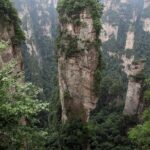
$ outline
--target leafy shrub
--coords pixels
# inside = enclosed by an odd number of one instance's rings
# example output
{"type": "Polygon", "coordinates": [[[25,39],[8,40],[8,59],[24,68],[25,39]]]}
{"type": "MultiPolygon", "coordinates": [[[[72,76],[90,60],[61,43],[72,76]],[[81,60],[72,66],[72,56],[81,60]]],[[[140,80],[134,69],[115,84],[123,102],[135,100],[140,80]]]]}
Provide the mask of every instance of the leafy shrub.
{"type": "Polygon", "coordinates": [[[39,89],[30,83],[23,83],[22,78],[21,79],[22,74],[15,74],[14,71],[15,63],[11,62],[11,63],[4,67],[0,72],[0,126],[0,148],[3,149],[19,149],[27,145],[32,149],[42,149],[44,145],[46,140],[47,132],[42,129],[43,128],[39,129],[37,125],[39,124],[37,117],[38,114],[43,111],[48,111],[48,103],[40,102],[37,98],[39,91],[40,93],[39,89]]]}
{"type": "Polygon", "coordinates": [[[2,52],[7,48],[7,44],[4,42],[0,42],[0,52],[2,52]]]}
{"type": "Polygon", "coordinates": [[[83,146],[87,144],[88,136],[88,130],[85,124],[83,124],[83,122],[79,119],[75,119],[77,120],[72,120],[63,125],[62,124],[60,135],[60,139],[61,145],[63,150],[81,150],[83,146]]]}
{"type": "Polygon", "coordinates": [[[147,150],[150,148],[150,82],[149,78],[145,80],[145,87],[144,94],[145,106],[146,108],[144,112],[143,113],[141,123],[136,126],[135,127],[130,129],[129,132],[129,138],[133,141],[131,142],[135,143],[138,149],[147,150]]]}
{"type": "Polygon", "coordinates": [[[136,142],[137,148],[145,150],[148,150],[150,147],[150,116],[149,118],[150,114],[150,108],[146,109],[143,115],[144,121],[143,123],[138,125],[134,128],[129,131],[129,137],[135,144],[136,142]]]}
{"type": "Polygon", "coordinates": [[[127,118],[122,115],[122,107],[121,105],[117,106],[116,105],[115,103],[110,103],[105,106],[101,106],[100,111],[96,111],[93,115],[92,113],[91,121],[88,126],[89,133],[90,137],[90,141],[91,149],[94,150],[130,150],[134,149],[134,146],[128,138],[127,133],[128,126],[135,123],[133,119],[127,118]]]}

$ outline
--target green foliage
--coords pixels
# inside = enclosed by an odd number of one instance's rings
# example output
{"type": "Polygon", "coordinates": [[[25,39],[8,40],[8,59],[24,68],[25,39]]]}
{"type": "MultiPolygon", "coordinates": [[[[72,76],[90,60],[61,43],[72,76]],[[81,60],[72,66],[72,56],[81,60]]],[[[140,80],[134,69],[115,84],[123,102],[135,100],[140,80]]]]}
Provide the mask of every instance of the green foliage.
{"type": "Polygon", "coordinates": [[[22,74],[15,74],[14,69],[15,63],[11,62],[11,63],[4,67],[0,72],[0,126],[0,148],[3,149],[13,149],[11,150],[19,149],[22,147],[28,146],[31,149],[38,149],[40,148],[42,150],[45,143],[47,132],[37,126],[39,122],[37,118],[37,116],[40,112],[44,111],[48,111],[48,103],[44,103],[39,101],[37,98],[39,91],[40,90],[30,83],[23,83],[23,79],[21,78],[22,74]]]}
{"type": "Polygon", "coordinates": [[[150,100],[150,90],[146,90],[144,93],[144,99],[146,100],[150,100]]]}
{"type": "Polygon", "coordinates": [[[94,73],[94,90],[93,88],[95,95],[99,96],[100,92],[100,88],[101,74],[101,68],[102,67],[98,66],[94,73]]]}
{"type": "Polygon", "coordinates": [[[142,124],[138,125],[134,128],[129,131],[129,137],[133,142],[137,144],[137,148],[144,150],[148,150],[150,147],[150,116],[149,118],[150,114],[150,108],[149,108],[146,110],[145,111],[143,115],[144,121],[142,124]]]}
{"type": "Polygon", "coordinates": [[[54,87],[53,93],[51,93],[51,97],[49,107],[50,112],[49,115],[49,127],[48,136],[47,147],[52,150],[60,150],[60,128],[62,124],[61,116],[62,114],[61,105],[59,97],[59,91],[58,80],[56,76],[55,78],[55,83],[53,89],[54,87]]]}
{"type": "Polygon", "coordinates": [[[67,124],[62,125],[61,129],[60,136],[61,145],[63,150],[80,150],[86,145],[88,138],[88,130],[86,126],[86,124],[85,126],[81,120],[72,120],[72,121],[65,123],[67,124]]]}
{"type": "MultiPolygon", "coordinates": [[[[128,137],[126,134],[127,129],[130,123],[131,126],[131,121],[129,121],[129,119],[124,117],[122,114],[122,106],[120,105],[118,106],[114,103],[110,103],[105,106],[101,106],[100,111],[96,110],[94,114],[92,114],[91,121],[88,126],[89,133],[90,137],[90,141],[91,149],[94,150],[133,150],[134,148],[134,147],[128,138],[128,137]]],[[[133,121],[132,119],[132,123],[134,123],[133,121]]]]}
{"type": "Polygon", "coordinates": [[[134,146],[128,138],[127,133],[128,127],[131,126],[135,125],[136,121],[132,118],[128,118],[123,116],[122,113],[122,105],[117,106],[115,103],[113,103],[108,105],[100,107],[99,112],[97,109],[93,114],[88,123],[84,123],[79,119],[75,119],[71,120],[64,124],[62,126],[60,123],[56,131],[51,132],[49,139],[49,147],[53,150],[81,150],[84,146],[84,149],[87,145],[90,145],[90,149],[95,150],[133,150],[134,146]]]}
{"type": "Polygon", "coordinates": [[[135,127],[129,130],[129,137],[133,142],[134,143],[135,143],[138,149],[147,150],[149,150],[150,146],[150,80],[149,78],[145,80],[145,89],[144,94],[145,104],[146,108],[142,116],[142,122],[135,127]]]}
{"type": "Polygon", "coordinates": [[[7,48],[7,44],[5,42],[1,41],[0,44],[0,52],[2,52],[7,48]]]}
{"type": "Polygon", "coordinates": [[[1,22],[4,23],[11,24],[9,23],[13,24],[15,33],[15,35],[12,39],[14,45],[22,44],[20,43],[25,39],[24,34],[21,29],[20,26],[20,20],[19,20],[17,12],[15,8],[13,7],[11,2],[9,1],[11,0],[1,0],[0,3],[0,12],[1,22]]]}
{"type": "Polygon", "coordinates": [[[49,142],[49,146],[51,150],[80,150],[84,147],[85,147],[89,138],[88,130],[87,125],[88,124],[84,124],[80,119],[73,119],[66,123],[59,126],[58,130],[54,132],[50,135],[49,142]]]}

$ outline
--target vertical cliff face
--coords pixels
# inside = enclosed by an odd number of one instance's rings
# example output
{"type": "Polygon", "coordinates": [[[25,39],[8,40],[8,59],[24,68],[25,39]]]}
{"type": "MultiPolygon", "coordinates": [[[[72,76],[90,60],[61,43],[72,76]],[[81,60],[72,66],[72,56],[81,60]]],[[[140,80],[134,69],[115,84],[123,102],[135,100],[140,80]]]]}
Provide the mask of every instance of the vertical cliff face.
{"type": "Polygon", "coordinates": [[[49,98],[53,89],[53,79],[56,74],[56,66],[54,50],[55,48],[55,41],[57,25],[57,15],[56,8],[57,0],[12,0],[19,13],[19,16],[22,22],[22,29],[24,30],[26,38],[26,43],[24,47],[25,68],[26,78],[27,80],[31,81],[38,86],[42,88],[44,92],[43,97],[45,98],[49,98]]]}
{"type": "Polygon", "coordinates": [[[8,24],[7,26],[4,22],[0,22],[0,43],[2,46],[0,49],[0,69],[1,69],[3,65],[9,62],[13,59],[15,59],[17,62],[17,67],[16,71],[22,70],[23,65],[22,61],[22,57],[21,48],[17,46],[14,46],[13,44],[12,37],[16,36],[15,35],[14,28],[13,24],[8,24]]]}
{"type": "MultiPolygon", "coordinates": [[[[59,18],[60,22],[60,36],[58,40],[59,45],[58,56],[58,64],[59,80],[60,96],[62,107],[62,118],[63,122],[72,118],[80,118],[84,121],[88,121],[89,115],[91,111],[95,108],[98,98],[94,91],[95,78],[96,71],[98,72],[100,60],[99,55],[99,49],[96,45],[96,40],[99,47],[98,37],[100,30],[100,26],[97,32],[94,26],[94,20],[91,12],[88,7],[84,7],[81,11],[74,13],[75,10],[69,10],[74,12],[71,15],[67,14],[67,10],[66,10],[69,6],[69,4],[66,5],[66,1],[63,3],[60,2],[58,6],[58,10],[60,14],[59,18]],[[67,18],[67,20],[71,20],[66,22],[65,22],[67,18]],[[64,19],[65,16],[65,21],[64,19]]],[[[75,6],[75,3],[73,1],[69,1],[71,7],[75,6]]],[[[99,18],[101,14],[97,14],[99,18]]],[[[101,20],[96,18],[98,22],[101,20]]],[[[95,0],[96,5],[99,6],[96,2],[95,0]]],[[[81,3],[83,2],[78,2],[81,3]]],[[[84,6],[84,1],[83,4],[84,6]]]]}
{"type": "Polygon", "coordinates": [[[150,15],[149,11],[150,9],[150,5],[149,1],[145,0],[101,0],[104,4],[104,11],[102,19],[103,23],[103,29],[101,37],[103,44],[103,55],[105,59],[106,64],[105,73],[109,77],[113,79],[119,79],[122,84],[123,91],[123,95],[124,96],[120,95],[121,92],[115,94],[123,97],[119,99],[123,99],[126,94],[126,88],[128,88],[127,95],[132,95],[132,99],[138,99],[133,91],[136,90],[136,86],[131,85],[131,82],[129,77],[131,72],[134,71],[132,62],[135,60],[146,59],[145,66],[145,72],[146,76],[150,75],[149,65],[150,63],[150,58],[149,60],[150,52],[149,50],[150,46],[150,34],[149,29],[150,25],[149,23],[150,15]],[[127,87],[127,80],[129,80],[129,84],[127,87]],[[129,90],[132,87],[134,90],[129,90]]]}
{"type": "Polygon", "coordinates": [[[143,82],[144,78],[142,76],[142,72],[144,68],[145,61],[143,60],[136,62],[132,62],[132,63],[130,67],[129,69],[128,67],[128,71],[126,70],[128,73],[129,82],[128,83],[128,88],[126,97],[124,110],[124,114],[127,115],[133,116],[139,114],[137,113],[141,113],[142,106],[143,86],[143,82]]]}
{"type": "Polygon", "coordinates": [[[0,3],[0,11],[1,9],[0,16],[0,69],[6,64],[10,62],[11,60],[15,59],[17,64],[16,65],[15,72],[20,71],[23,69],[23,62],[21,49],[20,44],[21,42],[24,38],[23,34],[19,26],[19,20],[17,16],[17,14],[15,10],[12,6],[10,2],[8,1],[4,1],[2,0],[0,3]]]}

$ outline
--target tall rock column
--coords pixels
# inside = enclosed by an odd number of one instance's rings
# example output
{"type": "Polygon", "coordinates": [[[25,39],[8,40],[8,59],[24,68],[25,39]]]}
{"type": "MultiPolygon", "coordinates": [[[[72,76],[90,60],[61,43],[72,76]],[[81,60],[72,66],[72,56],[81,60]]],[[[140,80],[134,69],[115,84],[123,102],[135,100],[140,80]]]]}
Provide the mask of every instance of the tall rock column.
{"type": "Polygon", "coordinates": [[[129,78],[128,87],[126,98],[124,110],[123,114],[124,113],[126,115],[132,116],[136,115],[141,112],[141,108],[142,104],[141,99],[142,101],[143,84],[143,77],[142,72],[144,68],[145,62],[144,60],[140,60],[140,61],[133,63],[132,64],[130,67],[130,69],[128,71],[129,78]]]}
{"type": "Polygon", "coordinates": [[[65,122],[68,120],[75,118],[79,118],[86,122],[88,121],[90,112],[95,108],[98,99],[98,95],[100,75],[100,42],[99,37],[101,26],[100,21],[101,13],[101,6],[97,0],[80,0],[76,1],[70,0],[66,0],[62,1],[60,0],[58,4],[59,19],[60,23],[60,28],[58,42],[58,65],[59,81],[60,97],[62,108],[62,121],[65,122]]]}
{"type": "Polygon", "coordinates": [[[15,72],[21,71],[23,68],[23,62],[21,50],[21,43],[24,39],[24,35],[19,25],[20,21],[18,17],[17,18],[17,13],[13,7],[10,1],[5,2],[4,0],[0,2],[0,11],[1,9],[0,18],[0,71],[4,65],[8,63],[12,60],[15,59],[17,64],[16,65],[15,72]]]}

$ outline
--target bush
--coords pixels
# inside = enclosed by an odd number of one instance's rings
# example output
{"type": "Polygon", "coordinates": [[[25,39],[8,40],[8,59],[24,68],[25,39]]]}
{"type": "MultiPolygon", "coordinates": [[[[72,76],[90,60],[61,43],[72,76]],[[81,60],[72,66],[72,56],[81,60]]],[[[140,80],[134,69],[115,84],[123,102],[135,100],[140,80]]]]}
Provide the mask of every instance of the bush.
{"type": "Polygon", "coordinates": [[[4,67],[0,72],[0,126],[0,149],[19,149],[25,146],[26,145],[32,149],[42,149],[44,146],[46,140],[47,134],[47,132],[43,129],[38,128],[39,119],[38,121],[37,116],[40,112],[45,111],[43,112],[48,112],[48,103],[40,102],[37,98],[38,94],[40,91],[39,89],[30,83],[23,83],[22,80],[22,74],[15,74],[14,71],[15,64],[16,63],[12,62],[11,63],[4,67]]]}
{"type": "Polygon", "coordinates": [[[7,43],[3,42],[0,42],[0,52],[3,52],[7,47],[7,43]]]}

